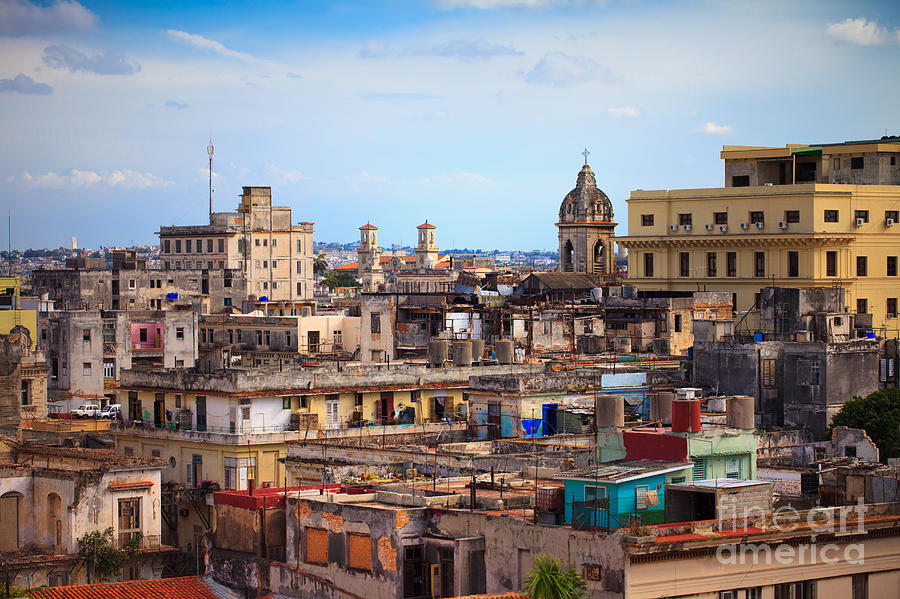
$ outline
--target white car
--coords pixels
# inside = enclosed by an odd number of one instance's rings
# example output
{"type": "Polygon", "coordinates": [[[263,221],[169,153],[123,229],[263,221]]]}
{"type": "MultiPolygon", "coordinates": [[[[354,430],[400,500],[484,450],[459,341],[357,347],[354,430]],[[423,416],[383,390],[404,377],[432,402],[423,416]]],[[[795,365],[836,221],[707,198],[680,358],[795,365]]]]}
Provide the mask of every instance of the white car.
{"type": "Polygon", "coordinates": [[[121,404],[108,404],[107,406],[103,407],[97,417],[101,419],[109,419],[114,420],[118,419],[120,414],[121,408],[121,404]]]}
{"type": "Polygon", "coordinates": [[[90,417],[96,417],[101,411],[101,407],[97,404],[83,404],[74,410],[72,410],[72,414],[79,418],[90,417]]]}

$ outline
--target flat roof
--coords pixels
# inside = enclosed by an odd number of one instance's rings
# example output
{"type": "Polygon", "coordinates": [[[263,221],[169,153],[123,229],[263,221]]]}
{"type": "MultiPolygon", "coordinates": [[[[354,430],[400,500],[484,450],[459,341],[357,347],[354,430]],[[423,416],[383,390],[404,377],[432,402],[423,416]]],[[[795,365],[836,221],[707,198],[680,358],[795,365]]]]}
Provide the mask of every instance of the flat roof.
{"type": "Polygon", "coordinates": [[[571,471],[557,475],[553,478],[568,480],[582,480],[592,482],[606,482],[619,483],[659,474],[689,469],[693,468],[693,462],[670,462],[650,460],[620,460],[606,463],[598,467],[579,471],[571,471]]]}
{"type": "Polygon", "coordinates": [[[742,480],[726,478],[717,478],[713,479],[707,479],[668,485],[670,489],[688,490],[693,489],[701,490],[722,489],[730,489],[755,486],[760,485],[772,485],[771,481],[753,480],[742,480]]]}

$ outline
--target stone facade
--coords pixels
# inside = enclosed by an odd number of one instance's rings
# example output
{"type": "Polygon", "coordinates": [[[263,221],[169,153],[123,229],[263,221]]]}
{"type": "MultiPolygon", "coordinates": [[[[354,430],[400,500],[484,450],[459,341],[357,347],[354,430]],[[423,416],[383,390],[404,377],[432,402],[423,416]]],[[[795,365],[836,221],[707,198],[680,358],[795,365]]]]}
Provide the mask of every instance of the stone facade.
{"type": "Polygon", "coordinates": [[[597,188],[594,173],[586,162],[578,176],[576,186],[563,200],[559,212],[559,220],[556,224],[559,231],[559,270],[565,272],[579,272],[598,277],[611,277],[615,275],[615,264],[614,231],[616,224],[613,220],[612,204],[606,194],[597,188]]]}
{"type": "Polygon", "coordinates": [[[0,432],[19,438],[21,430],[21,421],[25,419],[44,418],[47,412],[47,387],[49,370],[42,351],[31,351],[32,342],[28,330],[21,326],[16,326],[9,335],[0,335],[0,432]]]}

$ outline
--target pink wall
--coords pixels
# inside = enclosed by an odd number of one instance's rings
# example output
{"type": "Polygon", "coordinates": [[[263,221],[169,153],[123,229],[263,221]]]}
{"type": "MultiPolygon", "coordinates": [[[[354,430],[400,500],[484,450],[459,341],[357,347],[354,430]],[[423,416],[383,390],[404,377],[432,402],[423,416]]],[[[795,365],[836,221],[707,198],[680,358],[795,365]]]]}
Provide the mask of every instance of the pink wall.
{"type": "Polygon", "coordinates": [[[162,325],[158,323],[131,323],[131,348],[139,350],[156,349],[161,349],[163,346],[162,325]],[[146,341],[141,341],[141,329],[146,329],[146,341]]]}

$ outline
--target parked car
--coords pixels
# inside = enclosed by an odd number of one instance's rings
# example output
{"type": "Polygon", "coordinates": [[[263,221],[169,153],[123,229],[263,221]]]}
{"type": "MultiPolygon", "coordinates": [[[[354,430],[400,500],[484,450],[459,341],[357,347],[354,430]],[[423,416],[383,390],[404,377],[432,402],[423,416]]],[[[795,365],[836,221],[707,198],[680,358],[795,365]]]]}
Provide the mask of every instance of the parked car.
{"type": "Polygon", "coordinates": [[[78,408],[72,410],[72,414],[79,418],[92,417],[96,417],[101,411],[101,407],[97,404],[81,404],[78,408]]]}
{"type": "Polygon", "coordinates": [[[119,419],[121,410],[121,404],[115,403],[117,404],[108,404],[107,406],[103,407],[98,416],[98,418],[103,419],[108,419],[115,420],[119,419]]]}

